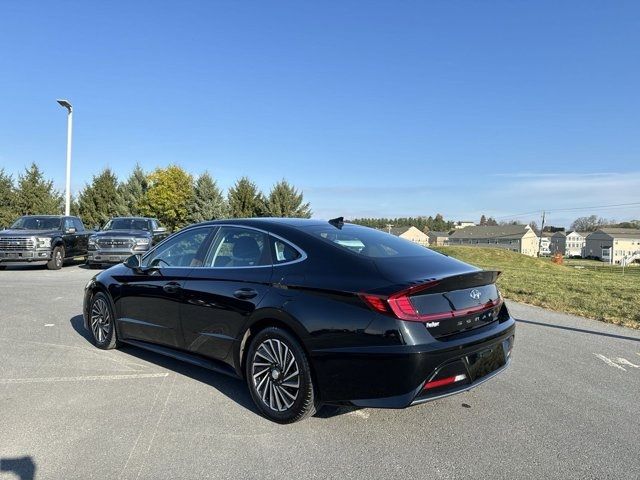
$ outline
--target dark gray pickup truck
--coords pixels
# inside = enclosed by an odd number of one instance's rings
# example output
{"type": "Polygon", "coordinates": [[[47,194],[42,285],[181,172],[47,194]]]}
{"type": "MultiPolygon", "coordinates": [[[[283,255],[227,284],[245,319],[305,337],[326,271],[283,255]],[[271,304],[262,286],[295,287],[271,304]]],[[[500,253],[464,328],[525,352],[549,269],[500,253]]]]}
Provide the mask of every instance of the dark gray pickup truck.
{"type": "Polygon", "coordinates": [[[104,265],[111,265],[122,262],[132,255],[146,252],[151,247],[165,238],[168,234],[167,229],[160,227],[157,219],[144,217],[117,217],[110,220],[103,229],[90,237],[87,264],[92,267],[98,267],[104,265]]]}
{"type": "Polygon", "coordinates": [[[76,257],[86,257],[88,253],[88,240],[93,231],[85,230],[83,223],[78,217],[72,216],[33,215],[20,217],[7,229],[0,231],[0,269],[5,269],[7,264],[28,263],[40,263],[45,264],[49,270],[57,270],[63,266],[65,259],[70,259],[76,257]]]}

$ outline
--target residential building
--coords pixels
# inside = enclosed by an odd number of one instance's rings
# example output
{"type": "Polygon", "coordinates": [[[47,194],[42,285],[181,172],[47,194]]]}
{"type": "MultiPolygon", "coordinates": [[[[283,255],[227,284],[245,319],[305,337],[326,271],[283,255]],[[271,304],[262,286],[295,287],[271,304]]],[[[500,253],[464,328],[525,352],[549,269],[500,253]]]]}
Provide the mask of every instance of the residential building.
{"type": "Polygon", "coordinates": [[[589,232],[569,231],[566,236],[566,240],[565,257],[584,257],[585,253],[584,248],[585,248],[586,238],[589,232]]]}
{"type": "Polygon", "coordinates": [[[463,228],[476,226],[476,224],[472,221],[458,221],[454,223],[454,228],[457,229],[463,229],[463,228]]]}
{"type": "Polygon", "coordinates": [[[599,259],[606,263],[617,264],[623,263],[624,260],[628,260],[640,255],[640,229],[624,228],[603,228],[589,234],[586,238],[584,256],[599,259]]]}
{"type": "Polygon", "coordinates": [[[428,240],[430,246],[445,246],[449,244],[449,232],[433,231],[427,232],[428,240]]]}
{"type": "Polygon", "coordinates": [[[550,240],[550,255],[556,255],[554,254],[559,253],[565,257],[566,247],[566,233],[563,231],[559,231],[553,233],[550,240]]]}
{"type": "Polygon", "coordinates": [[[421,231],[417,228],[413,226],[407,227],[393,227],[385,230],[392,234],[402,238],[425,246],[429,244],[428,237],[425,233],[421,231]]]}
{"type": "Polygon", "coordinates": [[[537,256],[539,248],[539,238],[529,225],[501,225],[499,226],[472,226],[457,230],[449,235],[449,245],[471,245],[476,246],[501,248],[510,250],[530,256],[537,256]]]}
{"type": "Polygon", "coordinates": [[[551,256],[551,233],[547,232],[542,232],[540,237],[539,235],[540,256],[551,256]]]}

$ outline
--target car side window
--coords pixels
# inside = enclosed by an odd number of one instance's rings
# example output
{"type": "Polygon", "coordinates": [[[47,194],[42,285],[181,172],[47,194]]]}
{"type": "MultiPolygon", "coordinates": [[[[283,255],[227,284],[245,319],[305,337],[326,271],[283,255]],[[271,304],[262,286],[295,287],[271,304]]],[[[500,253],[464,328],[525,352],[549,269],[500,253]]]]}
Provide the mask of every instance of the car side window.
{"type": "Polygon", "coordinates": [[[294,261],[298,259],[302,256],[300,252],[289,244],[277,238],[271,237],[272,249],[273,260],[274,264],[278,264],[290,262],[294,261]]]}
{"type": "Polygon", "coordinates": [[[69,218],[65,218],[63,228],[64,228],[64,232],[68,231],[71,228],[75,228],[75,226],[73,224],[71,219],[69,218]]]}
{"type": "Polygon", "coordinates": [[[84,231],[84,227],[80,219],[76,218],[73,218],[72,220],[77,232],[84,231]]]}
{"type": "Polygon", "coordinates": [[[210,253],[205,263],[208,267],[221,268],[244,267],[251,267],[271,265],[271,257],[268,245],[268,238],[266,234],[262,232],[250,229],[239,227],[222,227],[217,235],[210,253]]]}
{"type": "Polygon", "coordinates": [[[202,267],[204,258],[206,253],[207,240],[212,231],[212,228],[195,228],[177,235],[166,241],[146,257],[143,259],[143,266],[148,266],[161,268],[172,267],[202,267]]]}

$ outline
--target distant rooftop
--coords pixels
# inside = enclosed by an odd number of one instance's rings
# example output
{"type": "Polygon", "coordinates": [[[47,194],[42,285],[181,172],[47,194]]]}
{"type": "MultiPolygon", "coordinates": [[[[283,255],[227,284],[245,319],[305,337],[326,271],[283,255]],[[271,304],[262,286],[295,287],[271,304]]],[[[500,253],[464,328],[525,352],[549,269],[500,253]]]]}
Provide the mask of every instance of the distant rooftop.
{"type": "Polygon", "coordinates": [[[518,239],[532,229],[527,225],[501,225],[497,226],[473,226],[467,227],[457,230],[450,235],[449,238],[454,239],[474,239],[495,238],[518,239]]]}

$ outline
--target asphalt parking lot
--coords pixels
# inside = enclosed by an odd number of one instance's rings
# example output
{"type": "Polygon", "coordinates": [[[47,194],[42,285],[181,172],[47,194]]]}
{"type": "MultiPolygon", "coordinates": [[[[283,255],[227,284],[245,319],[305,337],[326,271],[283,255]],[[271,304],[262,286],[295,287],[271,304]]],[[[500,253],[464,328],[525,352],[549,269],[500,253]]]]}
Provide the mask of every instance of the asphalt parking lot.
{"type": "Polygon", "coordinates": [[[57,272],[31,267],[0,271],[0,479],[25,478],[69,479],[246,478],[303,479],[310,478],[550,478],[637,479],[640,473],[640,332],[513,303],[510,311],[519,320],[512,365],[504,374],[471,392],[404,410],[358,410],[326,408],[307,421],[285,427],[259,417],[243,382],[131,347],[104,352],[93,347],[81,324],[82,287],[96,272],[75,264],[57,272]]]}

